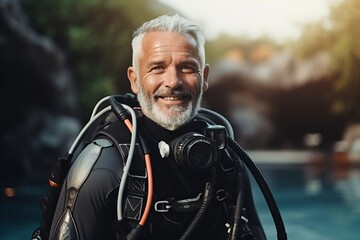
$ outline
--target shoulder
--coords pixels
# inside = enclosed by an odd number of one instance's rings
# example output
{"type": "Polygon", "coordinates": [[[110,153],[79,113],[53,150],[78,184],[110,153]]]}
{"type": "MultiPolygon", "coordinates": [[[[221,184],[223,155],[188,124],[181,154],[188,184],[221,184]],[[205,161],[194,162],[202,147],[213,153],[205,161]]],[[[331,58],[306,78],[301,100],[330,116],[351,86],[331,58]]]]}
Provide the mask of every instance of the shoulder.
{"type": "Polygon", "coordinates": [[[119,159],[119,155],[114,146],[114,143],[109,140],[110,139],[103,138],[97,139],[87,145],[84,149],[79,155],[71,167],[67,177],[67,182],[69,187],[76,189],[80,189],[80,188],[94,170],[100,167],[97,166],[101,165],[103,169],[114,169],[114,166],[110,166],[109,160],[116,156],[117,161],[112,161],[115,163],[120,162],[119,159]],[[109,165],[107,168],[103,167],[109,165]]]}
{"type": "Polygon", "coordinates": [[[112,114],[111,113],[107,119],[106,118],[106,123],[100,128],[98,129],[94,135],[93,139],[106,138],[110,139],[113,142],[121,144],[122,143],[129,143],[131,138],[131,132],[124,123],[120,121],[112,114]]]}

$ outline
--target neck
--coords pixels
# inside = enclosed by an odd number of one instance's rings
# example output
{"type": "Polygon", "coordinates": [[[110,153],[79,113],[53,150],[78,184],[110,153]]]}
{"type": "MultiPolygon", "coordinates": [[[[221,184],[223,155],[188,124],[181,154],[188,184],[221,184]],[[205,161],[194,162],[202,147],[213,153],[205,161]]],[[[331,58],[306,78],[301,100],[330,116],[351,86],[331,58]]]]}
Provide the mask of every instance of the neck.
{"type": "MultiPolygon", "coordinates": [[[[145,116],[144,115],[142,119],[142,123],[144,127],[151,137],[157,140],[158,141],[162,141],[169,142],[174,139],[178,136],[187,132],[194,131],[193,128],[189,123],[184,125],[179,128],[174,130],[170,130],[166,129],[145,116]]],[[[191,120],[190,123],[192,122],[191,120]]]]}

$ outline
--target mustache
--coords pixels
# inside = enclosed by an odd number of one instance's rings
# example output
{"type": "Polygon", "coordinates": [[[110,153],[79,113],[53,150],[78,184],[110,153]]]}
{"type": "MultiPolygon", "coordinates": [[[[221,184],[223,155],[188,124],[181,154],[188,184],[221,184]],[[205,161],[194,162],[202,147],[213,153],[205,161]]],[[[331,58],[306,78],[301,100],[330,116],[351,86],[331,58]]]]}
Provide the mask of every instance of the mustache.
{"type": "Polygon", "coordinates": [[[195,95],[189,90],[183,89],[168,89],[164,90],[159,90],[155,92],[154,97],[157,98],[169,96],[177,97],[182,98],[191,98],[195,95]]]}

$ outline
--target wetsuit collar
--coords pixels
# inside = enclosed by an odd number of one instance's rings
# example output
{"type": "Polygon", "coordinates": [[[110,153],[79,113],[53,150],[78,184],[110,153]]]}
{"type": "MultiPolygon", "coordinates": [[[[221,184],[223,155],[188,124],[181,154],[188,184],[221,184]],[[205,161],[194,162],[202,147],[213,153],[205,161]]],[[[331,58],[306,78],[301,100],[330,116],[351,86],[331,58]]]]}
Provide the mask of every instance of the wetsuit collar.
{"type": "Polygon", "coordinates": [[[191,123],[195,121],[193,119],[188,123],[181,127],[175,130],[171,131],[164,128],[145,116],[142,117],[142,118],[144,129],[148,132],[150,136],[154,137],[157,141],[161,141],[169,142],[176,138],[177,137],[187,132],[195,131],[194,130],[194,128],[193,128],[191,123]]]}

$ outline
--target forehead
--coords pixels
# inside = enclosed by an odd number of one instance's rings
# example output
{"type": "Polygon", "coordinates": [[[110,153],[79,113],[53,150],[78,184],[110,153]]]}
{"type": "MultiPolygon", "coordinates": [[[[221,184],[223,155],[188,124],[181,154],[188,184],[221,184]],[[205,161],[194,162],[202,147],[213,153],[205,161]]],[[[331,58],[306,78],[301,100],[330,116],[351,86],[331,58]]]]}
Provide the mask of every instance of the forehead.
{"type": "Polygon", "coordinates": [[[176,53],[190,55],[194,57],[199,58],[199,45],[192,36],[188,34],[184,34],[167,32],[150,32],[144,36],[142,44],[143,51],[144,57],[148,57],[152,55],[159,55],[169,53],[176,53]]]}

